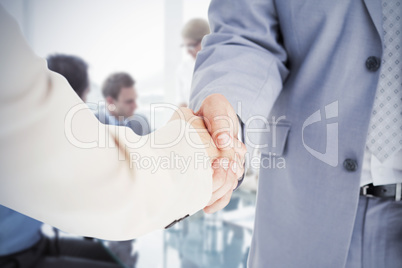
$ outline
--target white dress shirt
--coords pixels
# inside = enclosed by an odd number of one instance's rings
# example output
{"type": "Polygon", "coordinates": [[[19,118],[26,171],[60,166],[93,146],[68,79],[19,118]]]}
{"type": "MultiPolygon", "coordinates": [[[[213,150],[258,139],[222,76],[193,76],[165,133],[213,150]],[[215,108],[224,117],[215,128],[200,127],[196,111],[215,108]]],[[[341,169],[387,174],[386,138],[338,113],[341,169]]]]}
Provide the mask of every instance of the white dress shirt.
{"type": "Polygon", "coordinates": [[[376,186],[381,185],[391,184],[402,183],[402,151],[397,152],[391,156],[382,164],[366,147],[363,160],[362,169],[361,181],[360,185],[363,186],[372,183],[376,186]]]}

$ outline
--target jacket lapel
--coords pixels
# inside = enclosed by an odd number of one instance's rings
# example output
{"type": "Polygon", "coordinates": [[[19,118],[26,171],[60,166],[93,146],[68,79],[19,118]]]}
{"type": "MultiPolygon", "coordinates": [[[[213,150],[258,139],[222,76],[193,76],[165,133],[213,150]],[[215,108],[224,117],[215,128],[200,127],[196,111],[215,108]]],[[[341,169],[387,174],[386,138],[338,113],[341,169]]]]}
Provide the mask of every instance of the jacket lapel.
{"type": "Polygon", "coordinates": [[[382,1],[380,0],[364,0],[364,2],[372,20],[374,24],[381,39],[381,43],[382,42],[383,36],[382,17],[382,1]]]}

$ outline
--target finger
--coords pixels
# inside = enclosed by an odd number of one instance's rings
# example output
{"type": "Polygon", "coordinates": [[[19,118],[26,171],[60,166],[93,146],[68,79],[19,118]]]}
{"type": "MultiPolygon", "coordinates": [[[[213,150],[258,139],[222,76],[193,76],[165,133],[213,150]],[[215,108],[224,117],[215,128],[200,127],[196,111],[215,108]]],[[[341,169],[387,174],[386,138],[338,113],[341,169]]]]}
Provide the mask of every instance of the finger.
{"type": "Polygon", "coordinates": [[[217,150],[218,155],[217,153],[216,157],[212,157],[211,162],[212,160],[212,165],[219,165],[217,164],[223,165],[225,169],[231,167],[233,168],[233,172],[237,175],[237,179],[243,176],[244,170],[244,160],[245,162],[244,152],[241,152],[240,151],[241,155],[233,150],[228,150],[220,151],[222,150],[217,150]],[[220,162],[215,162],[218,158],[220,162]]]}
{"type": "Polygon", "coordinates": [[[235,181],[232,188],[234,191],[238,185],[238,182],[240,181],[236,180],[235,181]]]}
{"type": "Polygon", "coordinates": [[[235,139],[234,134],[234,123],[232,119],[227,115],[227,111],[225,114],[220,114],[224,112],[217,112],[213,115],[210,110],[207,115],[199,115],[203,118],[205,126],[206,126],[217,148],[221,149],[229,149],[233,147],[233,140],[235,139]]]}
{"type": "Polygon", "coordinates": [[[218,200],[212,204],[204,208],[204,212],[210,214],[220,210],[227,206],[230,201],[232,195],[232,191],[229,191],[222,197],[218,200]]]}
{"type": "Polygon", "coordinates": [[[212,192],[214,192],[219,189],[223,186],[226,180],[226,171],[220,162],[220,159],[215,159],[212,164],[213,173],[212,188],[212,192]]]}
{"type": "Polygon", "coordinates": [[[239,178],[243,176],[244,170],[244,164],[241,162],[243,162],[238,154],[239,153],[235,153],[235,157],[233,162],[231,166],[233,173],[235,173],[237,178],[239,178]]]}
{"type": "Polygon", "coordinates": [[[212,137],[216,146],[220,149],[230,149],[233,145],[232,146],[233,141],[233,137],[230,132],[225,130],[227,128],[222,128],[216,125],[218,125],[217,123],[213,129],[217,129],[217,130],[213,132],[212,137]]]}
{"type": "MultiPolygon", "coordinates": [[[[208,202],[208,206],[214,203],[228,192],[233,190],[233,185],[235,180],[237,180],[237,176],[230,167],[225,173],[226,178],[224,183],[220,188],[213,192],[209,204],[208,202]]],[[[220,180],[222,179],[214,176],[213,175],[213,180],[220,180]]],[[[233,161],[231,164],[232,165],[233,161]]]]}

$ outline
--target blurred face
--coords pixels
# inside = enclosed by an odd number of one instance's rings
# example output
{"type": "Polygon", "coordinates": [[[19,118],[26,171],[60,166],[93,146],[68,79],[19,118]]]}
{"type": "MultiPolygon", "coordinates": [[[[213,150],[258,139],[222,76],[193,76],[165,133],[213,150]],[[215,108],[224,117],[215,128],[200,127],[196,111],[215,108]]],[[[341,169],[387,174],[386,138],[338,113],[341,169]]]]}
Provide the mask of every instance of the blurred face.
{"type": "Polygon", "coordinates": [[[198,53],[201,49],[201,41],[190,39],[186,39],[186,37],[183,41],[183,45],[187,51],[192,57],[192,58],[196,59],[197,52],[198,53]]]}
{"type": "Polygon", "coordinates": [[[136,99],[138,98],[136,91],[134,87],[130,87],[126,88],[122,88],[119,95],[117,99],[114,99],[110,97],[108,97],[108,103],[110,104],[114,104],[115,106],[115,110],[110,112],[112,113],[111,114],[117,117],[122,116],[125,118],[129,117],[133,115],[137,107],[136,99]]]}

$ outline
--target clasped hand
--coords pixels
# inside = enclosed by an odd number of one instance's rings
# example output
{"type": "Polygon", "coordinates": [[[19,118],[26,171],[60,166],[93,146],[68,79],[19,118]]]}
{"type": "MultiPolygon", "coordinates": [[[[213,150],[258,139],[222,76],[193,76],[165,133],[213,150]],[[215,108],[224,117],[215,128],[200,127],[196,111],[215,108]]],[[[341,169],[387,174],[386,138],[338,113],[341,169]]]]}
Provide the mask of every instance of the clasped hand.
{"type": "Polygon", "coordinates": [[[171,120],[180,118],[184,119],[192,125],[197,131],[207,151],[213,171],[212,196],[208,204],[203,210],[207,213],[213,213],[225,207],[229,202],[232,195],[233,191],[238,185],[238,179],[242,177],[244,172],[244,160],[246,152],[246,147],[238,138],[239,122],[235,111],[225,97],[219,94],[214,94],[207,97],[201,105],[200,110],[194,113],[191,109],[185,108],[180,108],[173,116],[171,120]]]}

